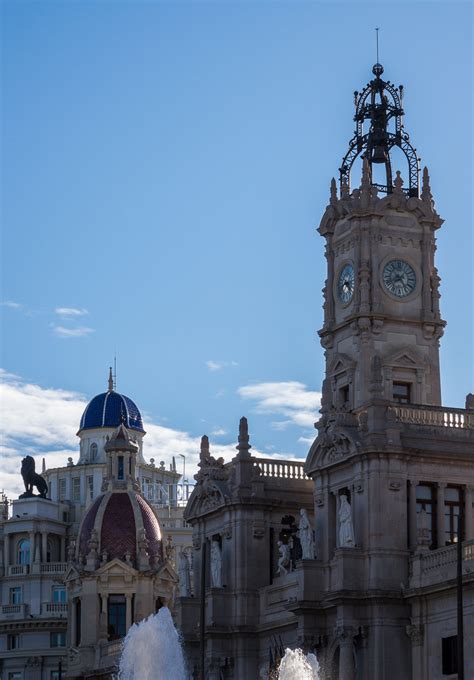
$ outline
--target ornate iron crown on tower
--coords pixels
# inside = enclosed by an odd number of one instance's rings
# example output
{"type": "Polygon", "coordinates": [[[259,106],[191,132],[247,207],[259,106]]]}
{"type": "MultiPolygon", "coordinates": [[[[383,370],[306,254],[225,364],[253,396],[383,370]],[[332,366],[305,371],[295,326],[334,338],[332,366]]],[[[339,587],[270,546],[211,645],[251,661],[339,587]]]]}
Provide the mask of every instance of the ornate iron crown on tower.
{"type": "Polygon", "coordinates": [[[377,62],[372,69],[375,78],[368,83],[362,92],[355,91],[354,95],[356,111],[354,118],[356,125],[355,133],[349,144],[349,149],[344,158],[340,170],[341,196],[350,192],[350,174],[353,163],[361,153],[367,160],[372,171],[372,164],[384,164],[386,171],[386,184],[371,183],[377,190],[386,193],[392,193],[393,189],[392,170],[390,153],[394,146],[399,147],[405,155],[409,165],[409,187],[403,191],[410,197],[419,197],[419,160],[406,132],[403,125],[403,86],[396,87],[388,81],[382,80],[383,66],[377,62]],[[369,129],[364,134],[364,124],[366,120],[369,124],[369,129]]]}

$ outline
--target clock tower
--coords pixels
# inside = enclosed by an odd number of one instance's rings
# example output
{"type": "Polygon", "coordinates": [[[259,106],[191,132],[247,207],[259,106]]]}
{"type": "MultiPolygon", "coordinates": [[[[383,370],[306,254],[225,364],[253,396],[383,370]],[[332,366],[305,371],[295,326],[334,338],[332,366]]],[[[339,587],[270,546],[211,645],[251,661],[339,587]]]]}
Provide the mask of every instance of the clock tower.
{"type": "Polygon", "coordinates": [[[326,240],[327,276],[324,292],[324,324],[319,333],[326,357],[326,377],[323,387],[322,414],[332,409],[352,411],[361,407],[374,397],[404,403],[440,405],[439,342],[445,323],[439,315],[439,276],[434,262],[436,230],[443,224],[433,205],[428,170],[423,171],[421,191],[419,185],[419,160],[403,125],[403,86],[397,87],[382,79],[383,67],[377,63],[373,68],[374,77],[361,92],[355,92],[355,133],[340,169],[340,195],[334,179],[331,184],[330,201],[318,230],[326,240]],[[362,158],[361,185],[351,190],[351,170],[357,158],[362,158]],[[396,153],[407,161],[407,172],[393,174],[392,165],[396,153]],[[376,183],[376,173],[383,176],[383,183],[376,183]]]}

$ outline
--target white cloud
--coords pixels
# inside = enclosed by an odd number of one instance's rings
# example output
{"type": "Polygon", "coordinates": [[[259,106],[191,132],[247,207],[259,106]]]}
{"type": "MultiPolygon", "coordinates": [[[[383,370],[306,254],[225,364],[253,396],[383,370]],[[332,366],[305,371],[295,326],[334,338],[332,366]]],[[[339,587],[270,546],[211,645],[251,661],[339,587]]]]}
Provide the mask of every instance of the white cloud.
{"type": "Polygon", "coordinates": [[[2,306],[13,309],[23,309],[23,304],[17,302],[11,301],[3,301],[1,304],[2,306]]]}
{"type": "Polygon", "coordinates": [[[68,318],[73,317],[77,317],[86,315],[89,313],[87,309],[83,308],[63,307],[58,307],[53,311],[59,316],[68,318]]]}
{"type": "MultiPolygon", "coordinates": [[[[77,462],[79,441],[76,434],[82,413],[87,404],[85,396],[77,392],[53,388],[45,388],[0,369],[0,408],[2,413],[0,437],[0,454],[2,461],[0,485],[12,499],[23,491],[20,473],[21,459],[28,454],[35,458],[37,470],[41,469],[42,458],[45,457],[47,469],[66,465],[68,456],[77,462]]],[[[147,460],[153,457],[158,465],[162,459],[168,467],[174,455],[178,471],[182,471],[182,462],[178,454],[185,454],[187,476],[191,481],[196,471],[199,460],[200,438],[187,432],[158,424],[145,417],[144,426],[147,433],[144,443],[144,454],[147,460]]],[[[236,421],[236,430],[229,442],[216,443],[211,440],[211,453],[216,457],[222,456],[228,462],[236,455],[237,431],[238,425],[236,421]]],[[[272,453],[271,457],[281,459],[296,459],[292,454],[272,453]]],[[[260,457],[270,457],[257,449],[252,448],[253,455],[260,457]]],[[[215,430],[210,436],[224,436],[224,430],[215,430]]]]}
{"type": "Polygon", "coordinates": [[[70,328],[59,325],[52,325],[53,331],[57,336],[64,338],[83,337],[89,335],[95,331],[95,329],[88,327],[82,327],[70,328]]]}
{"type": "Polygon", "coordinates": [[[210,360],[206,361],[206,365],[209,370],[213,372],[221,370],[228,367],[233,367],[238,366],[238,362],[233,361],[210,360]]]}
{"type": "Polygon", "coordinates": [[[283,420],[272,422],[272,428],[282,430],[291,425],[307,428],[311,428],[316,420],[322,393],[309,390],[305,384],[295,381],[285,382],[267,382],[243,386],[238,389],[238,394],[244,399],[256,401],[256,413],[282,416],[283,420]]]}
{"type": "Polygon", "coordinates": [[[222,428],[215,428],[211,433],[212,436],[223,436],[228,434],[226,430],[222,428]]]}

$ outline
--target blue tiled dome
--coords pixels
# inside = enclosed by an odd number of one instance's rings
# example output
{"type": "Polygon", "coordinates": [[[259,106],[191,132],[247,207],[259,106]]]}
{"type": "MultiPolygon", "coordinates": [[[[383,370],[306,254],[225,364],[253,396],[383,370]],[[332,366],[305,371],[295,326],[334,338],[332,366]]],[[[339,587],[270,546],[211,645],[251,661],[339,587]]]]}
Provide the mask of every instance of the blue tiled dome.
{"type": "Polygon", "coordinates": [[[104,427],[111,427],[116,428],[123,422],[128,429],[144,432],[142,417],[138,408],[134,402],[126,396],[112,390],[110,390],[96,396],[90,401],[81,418],[80,425],[80,430],[104,427]]]}

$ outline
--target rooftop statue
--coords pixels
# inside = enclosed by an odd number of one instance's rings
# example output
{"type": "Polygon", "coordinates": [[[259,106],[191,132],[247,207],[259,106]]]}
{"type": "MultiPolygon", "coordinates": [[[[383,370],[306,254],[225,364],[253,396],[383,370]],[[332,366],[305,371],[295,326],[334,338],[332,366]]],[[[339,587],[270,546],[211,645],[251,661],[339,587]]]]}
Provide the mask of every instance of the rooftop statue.
{"type": "Polygon", "coordinates": [[[25,487],[25,493],[21,494],[19,498],[27,498],[35,496],[37,494],[33,494],[33,487],[36,487],[39,493],[38,495],[43,498],[47,498],[48,488],[47,482],[41,475],[35,472],[35,462],[33,457],[28,455],[22,460],[21,473],[25,487]]]}

